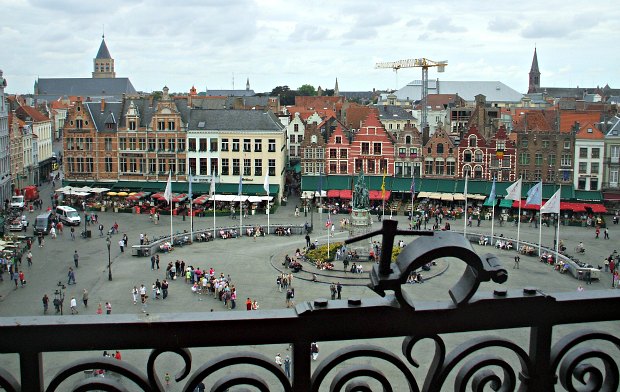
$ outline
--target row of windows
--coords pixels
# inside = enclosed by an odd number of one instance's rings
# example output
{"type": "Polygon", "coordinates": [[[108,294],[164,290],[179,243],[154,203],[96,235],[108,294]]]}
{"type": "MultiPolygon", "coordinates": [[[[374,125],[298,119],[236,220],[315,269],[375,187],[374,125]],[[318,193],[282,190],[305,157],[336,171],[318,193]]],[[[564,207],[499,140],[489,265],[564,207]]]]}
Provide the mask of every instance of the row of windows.
{"type": "MultiPolygon", "coordinates": [[[[230,144],[231,149],[234,153],[240,151],[241,141],[243,144],[243,152],[252,152],[251,148],[252,146],[252,139],[242,139],[232,138],[230,144]]],[[[254,139],[254,152],[262,152],[262,139],[254,139]]],[[[268,139],[268,152],[276,152],[276,139],[268,139]]],[[[221,141],[221,151],[229,151],[229,139],[224,137],[221,141]]]]}
{"type": "Polygon", "coordinates": [[[342,149],[330,148],[329,151],[329,158],[333,159],[336,158],[346,159],[348,156],[348,149],[342,149]]]}
{"type": "Polygon", "coordinates": [[[354,168],[356,173],[363,171],[368,174],[381,174],[387,172],[388,163],[387,159],[382,159],[378,160],[372,159],[354,159],[354,168]]]}
{"type": "Polygon", "coordinates": [[[584,147],[583,147],[579,149],[579,158],[589,158],[596,159],[600,158],[600,148],[591,148],[590,151],[590,156],[588,156],[588,148],[584,147]]]}
{"type": "Polygon", "coordinates": [[[84,138],[80,137],[74,138],[67,138],[67,150],[89,151],[93,150],[93,138],[89,137],[84,138]]]}
{"type": "Polygon", "coordinates": [[[552,168],[545,171],[541,169],[536,169],[532,171],[528,169],[521,169],[518,174],[525,181],[539,181],[543,180],[546,182],[555,182],[556,180],[565,181],[570,181],[571,175],[569,171],[565,171],[558,173],[557,170],[552,168]],[[547,175],[543,179],[543,173],[547,175]]]}
{"type": "MultiPolygon", "coordinates": [[[[553,166],[556,164],[556,154],[547,154],[546,158],[544,157],[543,153],[536,153],[534,163],[537,166],[543,166],[545,159],[546,159],[548,165],[553,166]]],[[[519,154],[519,165],[530,165],[530,152],[523,152],[519,154]]],[[[561,166],[571,166],[572,158],[570,154],[561,154],[561,166]]]]}
{"type": "Polygon", "coordinates": [[[441,175],[454,176],[456,163],[455,161],[448,161],[438,160],[436,161],[430,160],[424,162],[424,174],[429,175],[441,175]]]}
{"type": "Polygon", "coordinates": [[[371,154],[370,146],[371,148],[371,143],[369,142],[362,142],[361,145],[361,154],[364,155],[382,155],[382,144],[383,143],[379,142],[372,143],[372,152],[371,154]]]}
{"type": "Polygon", "coordinates": [[[297,137],[296,138],[294,134],[291,134],[289,137],[290,144],[291,143],[295,143],[295,141],[296,139],[298,144],[299,143],[303,142],[303,135],[297,135],[297,137]]]}
{"type": "MultiPolygon", "coordinates": [[[[119,150],[140,151],[147,151],[147,146],[149,151],[170,151],[172,152],[177,151],[181,152],[185,151],[186,141],[183,137],[178,139],[172,138],[148,139],[148,143],[146,138],[137,138],[131,137],[127,138],[121,137],[119,140],[119,150]]],[[[105,151],[111,151],[112,143],[112,138],[105,138],[105,151]]]]}
{"type": "MultiPolygon", "coordinates": [[[[594,174],[595,174],[599,173],[600,167],[599,163],[597,162],[594,162],[590,163],[590,169],[589,173],[594,174]]],[[[587,170],[588,166],[588,162],[579,162],[579,166],[578,170],[580,174],[584,174],[589,172],[587,170]]]]}
{"type": "Polygon", "coordinates": [[[348,161],[330,161],[329,164],[329,174],[348,174],[348,161]]]}
{"type": "Polygon", "coordinates": [[[67,166],[70,172],[75,173],[90,173],[94,172],[94,157],[68,157],[66,163],[67,166]]]}
{"type": "MultiPolygon", "coordinates": [[[[543,149],[550,148],[548,147],[552,144],[549,140],[543,139],[541,143],[543,149]]],[[[563,143],[563,148],[566,149],[571,149],[571,141],[569,140],[564,140],[563,143]]],[[[529,141],[526,137],[521,140],[521,146],[524,147],[528,147],[529,143],[529,141]]]]}

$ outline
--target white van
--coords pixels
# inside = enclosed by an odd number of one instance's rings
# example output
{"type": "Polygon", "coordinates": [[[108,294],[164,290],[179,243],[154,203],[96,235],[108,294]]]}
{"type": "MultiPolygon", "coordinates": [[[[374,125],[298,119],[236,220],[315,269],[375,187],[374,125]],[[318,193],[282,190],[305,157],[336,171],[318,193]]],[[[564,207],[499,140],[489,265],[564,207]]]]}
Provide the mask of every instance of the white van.
{"type": "Polygon", "coordinates": [[[59,219],[67,225],[74,226],[79,226],[81,223],[81,219],[79,214],[76,209],[68,206],[57,206],[56,213],[59,219]]]}

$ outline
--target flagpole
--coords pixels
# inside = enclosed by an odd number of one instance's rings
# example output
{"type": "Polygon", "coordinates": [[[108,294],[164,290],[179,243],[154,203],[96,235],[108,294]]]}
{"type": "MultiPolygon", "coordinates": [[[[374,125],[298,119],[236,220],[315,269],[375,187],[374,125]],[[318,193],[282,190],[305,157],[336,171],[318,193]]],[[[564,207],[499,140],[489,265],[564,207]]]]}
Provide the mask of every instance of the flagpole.
{"type": "MultiPolygon", "coordinates": [[[[329,251],[330,247],[330,225],[326,225],[327,229],[327,257],[329,260],[330,255],[329,251]]],[[[328,223],[331,221],[330,216],[330,211],[328,208],[328,223]]]]}
{"type": "MultiPolygon", "coordinates": [[[[542,245],[541,243],[542,241],[542,210],[539,210],[539,252],[538,256],[540,257],[542,253],[541,249],[542,245]]],[[[541,185],[540,189],[541,195],[541,202],[539,205],[540,209],[542,209],[542,198],[543,184],[541,179],[540,183],[541,185]]]]}
{"type": "Polygon", "coordinates": [[[495,185],[496,187],[495,176],[493,179],[493,183],[490,195],[489,194],[489,199],[491,202],[492,214],[491,229],[491,233],[490,244],[493,245],[494,229],[495,208],[496,192],[496,190],[495,185]]]}
{"type": "MultiPolygon", "coordinates": [[[[560,207],[558,207],[557,226],[556,232],[557,236],[557,239],[555,245],[556,259],[559,252],[558,253],[560,238],[560,234],[559,236],[560,228],[560,216],[561,212],[560,207]]],[[[559,199],[558,204],[561,205],[561,185],[560,183],[559,190],[559,199]]]]}
{"type": "Polygon", "coordinates": [[[464,194],[465,198],[464,221],[464,238],[467,239],[467,226],[468,218],[467,214],[468,208],[468,199],[467,195],[468,191],[467,187],[468,181],[468,173],[466,173],[465,181],[464,194]]]}
{"type": "Polygon", "coordinates": [[[521,195],[518,196],[520,196],[519,200],[518,215],[517,233],[517,237],[516,248],[518,252],[520,248],[519,244],[520,242],[520,235],[521,215],[521,195]]]}
{"type": "Polygon", "coordinates": [[[191,185],[192,179],[191,172],[190,170],[189,183],[189,190],[190,210],[190,243],[193,243],[194,239],[193,234],[193,194],[191,185]]]}
{"type": "Polygon", "coordinates": [[[267,193],[267,215],[268,221],[267,234],[271,233],[270,232],[270,206],[269,193],[267,193]]]}

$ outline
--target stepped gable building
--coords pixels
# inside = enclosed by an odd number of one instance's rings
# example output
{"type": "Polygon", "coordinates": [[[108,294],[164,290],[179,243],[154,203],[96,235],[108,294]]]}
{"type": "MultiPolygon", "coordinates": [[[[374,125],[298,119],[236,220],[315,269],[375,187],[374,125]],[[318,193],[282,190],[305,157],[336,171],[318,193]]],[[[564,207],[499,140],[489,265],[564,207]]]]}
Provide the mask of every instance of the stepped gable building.
{"type": "Polygon", "coordinates": [[[468,172],[470,178],[491,181],[495,178],[498,181],[514,181],[516,177],[515,162],[516,164],[516,149],[513,141],[509,139],[505,127],[501,126],[490,139],[486,139],[478,129],[474,126],[468,130],[460,141],[458,148],[458,177],[464,178],[468,172]]]}
{"type": "Polygon", "coordinates": [[[306,125],[303,141],[301,145],[302,161],[302,175],[308,175],[317,176],[325,174],[325,156],[326,142],[316,123],[310,123],[306,125]]]}
{"type": "Polygon", "coordinates": [[[395,177],[411,177],[413,175],[420,177],[423,160],[422,147],[422,137],[420,132],[417,127],[411,123],[406,123],[396,139],[395,146],[395,177]]]}
{"type": "Polygon", "coordinates": [[[517,169],[517,176],[522,177],[524,181],[543,181],[547,183],[571,183],[573,176],[573,163],[575,132],[558,132],[549,122],[543,113],[539,111],[526,112],[514,119],[516,121],[513,132],[516,136],[516,147],[518,152],[517,169]]]}
{"type": "Polygon", "coordinates": [[[93,60],[94,67],[91,78],[39,78],[35,81],[34,88],[34,97],[39,103],[43,101],[51,102],[61,98],[65,98],[79,96],[85,100],[98,101],[102,99],[109,101],[120,101],[124,95],[136,95],[137,93],[129,78],[117,78],[114,63],[114,59],[110,54],[104,38],[103,38],[96,56],[93,60]]]}
{"type": "Polygon", "coordinates": [[[301,157],[301,144],[304,140],[305,126],[305,122],[301,119],[300,114],[297,112],[293,114],[292,120],[291,120],[286,127],[287,139],[287,148],[289,157],[289,161],[298,161],[301,157]]]}
{"type": "Polygon", "coordinates": [[[337,122],[335,128],[329,136],[326,146],[327,174],[334,174],[347,175],[352,173],[353,167],[349,158],[350,154],[351,144],[343,126],[340,122],[337,122]]]}
{"type": "Polygon", "coordinates": [[[514,142],[509,137],[506,128],[502,125],[495,133],[493,137],[488,142],[488,151],[487,155],[489,168],[489,180],[494,178],[498,181],[516,181],[517,177],[516,173],[517,159],[517,150],[514,142]]]}
{"type": "Polygon", "coordinates": [[[475,179],[487,179],[489,176],[489,166],[487,163],[488,146],[485,138],[476,126],[472,126],[464,135],[457,148],[458,154],[458,177],[464,178],[466,175],[470,178],[475,179]]]}
{"type": "Polygon", "coordinates": [[[357,175],[362,171],[368,175],[381,175],[394,176],[394,142],[391,136],[383,126],[379,120],[377,111],[373,109],[363,123],[361,129],[354,134],[351,144],[350,153],[350,158],[353,162],[353,174],[357,175]]]}
{"type": "Polygon", "coordinates": [[[454,178],[457,176],[456,167],[458,155],[453,141],[447,132],[440,126],[424,145],[423,149],[424,165],[423,177],[438,178],[454,178]]]}

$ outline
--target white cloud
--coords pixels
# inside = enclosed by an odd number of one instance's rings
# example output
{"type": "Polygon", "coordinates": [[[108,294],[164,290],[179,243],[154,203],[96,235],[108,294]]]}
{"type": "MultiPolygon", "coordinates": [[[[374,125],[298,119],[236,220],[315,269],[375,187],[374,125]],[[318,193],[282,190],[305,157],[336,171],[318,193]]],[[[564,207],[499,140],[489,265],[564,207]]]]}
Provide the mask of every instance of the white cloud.
{"type": "Polygon", "coordinates": [[[436,60],[449,59],[447,73],[429,75],[447,80],[499,80],[520,91],[525,91],[533,48],[537,44],[542,86],[598,84],[620,88],[620,77],[617,71],[618,55],[608,49],[617,46],[614,30],[620,9],[610,0],[585,3],[574,0],[548,0],[543,7],[538,0],[522,0],[517,7],[511,3],[482,7],[474,0],[422,3],[399,0],[383,3],[366,0],[317,1],[301,3],[284,0],[244,0],[224,2],[217,0],[190,0],[179,2],[160,0],[109,0],[97,2],[78,0],[2,1],[3,22],[0,28],[0,46],[3,50],[0,66],[9,82],[9,92],[31,92],[36,77],[89,77],[104,24],[108,47],[116,62],[117,76],[129,76],[138,90],[160,89],[165,83],[174,91],[187,91],[190,87],[231,88],[234,74],[236,88],[244,84],[247,77],[255,91],[268,91],[279,85],[300,86],[305,83],[331,88],[337,76],[341,90],[367,90],[399,87],[420,76],[417,69],[403,69],[396,76],[391,71],[374,69],[374,62],[424,57],[436,60]]]}

